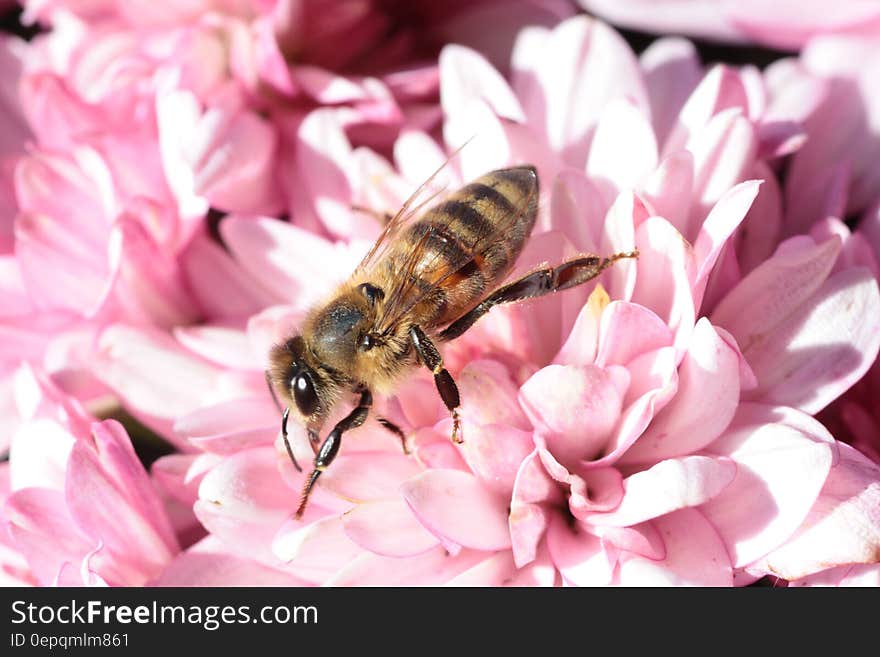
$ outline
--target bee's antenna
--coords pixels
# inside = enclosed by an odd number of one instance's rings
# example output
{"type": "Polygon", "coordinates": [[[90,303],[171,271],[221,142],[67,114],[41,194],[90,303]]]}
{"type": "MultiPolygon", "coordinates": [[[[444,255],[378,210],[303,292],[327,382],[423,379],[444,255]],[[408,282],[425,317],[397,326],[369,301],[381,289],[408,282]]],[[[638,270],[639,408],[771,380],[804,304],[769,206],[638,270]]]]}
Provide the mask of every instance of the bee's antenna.
{"type": "Polygon", "coordinates": [[[289,407],[284,409],[282,416],[282,429],[281,431],[284,444],[289,457],[295,468],[300,472],[303,472],[295,457],[288,439],[287,425],[289,414],[289,407]]]}
{"type": "MultiPolygon", "coordinates": [[[[285,407],[282,414],[282,419],[281,430],[283,441],[290,459],[296,469],[302,473],[302,469],[298,463],[294,455],[288,439],[287,425],[289,414],[289,407],[285,407]]],[[[269,371],[264,371],[265,377],[272,398],[278,410],[282,411],[281,405],[279,401],[272,383],[269,371]]]]}

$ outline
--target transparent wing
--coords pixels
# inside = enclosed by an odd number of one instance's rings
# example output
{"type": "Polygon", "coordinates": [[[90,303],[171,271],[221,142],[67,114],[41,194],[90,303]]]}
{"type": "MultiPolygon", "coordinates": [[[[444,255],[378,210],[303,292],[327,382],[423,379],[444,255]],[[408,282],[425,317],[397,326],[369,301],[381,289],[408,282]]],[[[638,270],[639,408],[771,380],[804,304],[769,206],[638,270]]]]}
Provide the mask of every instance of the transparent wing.
{"type": "Polygon", "coordinates": [[[517,220],[525,213],[536,199],[531,195],[523,200],[520,205],[507,211],[489,210],[483,224],[486,228],[470,238],[463,248],[444,250],[435,246],[449,234],[449,224],[457,218],[453,215],[444,215],[445,221],[417,225],[423,232],[403,260],[396,263],[397,269],[393,277],[394,285],[386,294],[386,302],[376,330],[386,335],[394,332],[400,321],[416,305],[452,282],[455,276],[463,275],[463,269],[469,265],[495,241],[502,240],[517,220]]]}
{"type": "Polygon", "coordinates": [[[412,220],[420,216],[425,207],[437,200],[446,192],[446,186],[432,187],[436,178],[463,147],[457,150],[416,189],[404,203],[400,209],[388,222],[369,251],[358,266],[356,271],[364,271],[369,269],[379,262],[387,251],[389,246],[393,244],[395,239],[412,220]]]}

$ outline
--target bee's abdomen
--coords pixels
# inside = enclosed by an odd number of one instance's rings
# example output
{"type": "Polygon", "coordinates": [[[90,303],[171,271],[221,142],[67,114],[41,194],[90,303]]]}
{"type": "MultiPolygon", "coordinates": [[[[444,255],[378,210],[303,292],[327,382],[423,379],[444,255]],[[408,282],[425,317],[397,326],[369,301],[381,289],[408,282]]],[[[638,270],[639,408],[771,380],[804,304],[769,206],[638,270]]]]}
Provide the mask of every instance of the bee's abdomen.
{"type": "Polygon", "coordinates": [[[494,171],[472,182],[429,210],[405,232],[402,246],[418,253],[419,260],[413,272],[422,291],[434,288],[430,302],[432,308],[430,325],[438,325],[450,321],[469,308],[503,279],[513,266],[535,223],[538,199],[538,179],[534,167],[526,166],[494,171]]]}

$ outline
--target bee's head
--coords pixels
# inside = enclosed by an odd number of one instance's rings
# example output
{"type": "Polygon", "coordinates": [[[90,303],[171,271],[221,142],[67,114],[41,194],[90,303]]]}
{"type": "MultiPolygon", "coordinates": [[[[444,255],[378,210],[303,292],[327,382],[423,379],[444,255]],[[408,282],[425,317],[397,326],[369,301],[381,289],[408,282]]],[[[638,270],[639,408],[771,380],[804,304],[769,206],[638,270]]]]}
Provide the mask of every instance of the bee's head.
{"type": "Polygon", "coordinates": [[[331,408],[339,390],[339,384],[321,364],[317,362],[302,336],[296,336],[283,343],[274,346],[270,354],[270,367],[269,372],[272,385],[282,398],[288,402],[288,406],[299,414],[307,428],[318,430],[331,408]]]}

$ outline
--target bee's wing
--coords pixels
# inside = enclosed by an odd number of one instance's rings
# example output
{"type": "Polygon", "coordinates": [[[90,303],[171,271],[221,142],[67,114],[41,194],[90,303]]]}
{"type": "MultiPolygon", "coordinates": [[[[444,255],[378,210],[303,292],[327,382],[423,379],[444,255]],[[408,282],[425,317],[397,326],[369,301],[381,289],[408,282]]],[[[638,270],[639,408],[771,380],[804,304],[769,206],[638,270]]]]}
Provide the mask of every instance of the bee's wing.
{"type": "Polygon", "coordinates": [[[474,260],[473,254],[479,254],[493,242],[504,238],[517,219],[527,212],[535,199],[533,195],[529,195],[516,207],[506,211],[495,209],[489,210],[494,213],[484,224],[487,228],[473,237],[465,250],[457,250],[452,254],[433,249],[429,256],[427,247],[435,234],[443,235],[448,224],[456,218],[446,214],[446,222],[431,224],[409,252],[392,279],[395,283],[386,293],[386,302],[376,327],[378,332],[386,334],[393,333],[398,323],[417,304],[441,288],[446,282],[474,260]]]}
{"type": "Polygon", "coordinates": [[[410,195],[399,210],[388,222],[369,251],[359,264],[356,271],[366,271],[381,260],[388,248],[406,225],[413,219],[419,216],[424,208],[446,192],[445,186],[436,188],[431,185],[436,178],[458,152],[459,148],[423,183],[410,195]]]}

